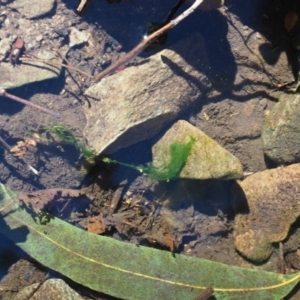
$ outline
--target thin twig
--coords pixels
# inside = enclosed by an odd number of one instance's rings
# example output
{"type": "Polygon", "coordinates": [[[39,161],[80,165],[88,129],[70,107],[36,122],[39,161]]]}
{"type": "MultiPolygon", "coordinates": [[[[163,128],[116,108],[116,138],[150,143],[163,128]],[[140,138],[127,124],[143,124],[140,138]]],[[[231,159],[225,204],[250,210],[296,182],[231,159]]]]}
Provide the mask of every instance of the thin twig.
{"type": "Polygon", "coordinates": [[[285,274],[287,272],[285,272],[286,270],[284,258],[284,254],[283,243],[281,242],[279,242],[279,254],[280,268],[280,272],[281,274],[285,274]]]}
{"type": "Polygon", "coordinates": [[[144,50],[148,45],[154,41],[160,36],[175,26],[195,10],[203,1],[204,0],[196,0],[193,5],[179,16],[167,24],[150,35],[139,44],[132,50],[128,53],[112,64],[107,68],[105,70],[94,76],[94,81],[97,82],[99,81],[107,75],[116,70],[120,66],[125,64],[144,50]]]}
{"type": "Polygon", "coordinates": [[[119,186],[115,191],[113,195],[113,197],[110,205],[109,212],[111,214],[113,214],[115,211],[121,198],[121,196],[128,181],[127,179],[126,179],[122,181],[119,186]]]}
{"type": "Polygon", "coordinates": [[[186,0],[178,0],[178,1],[175,5],[171,10],[165,20],[162,22],[161,27],[162,27],[171,21],[171,20],[177,11],[180,7],[186,0]]]}
{"type": "Polygon", "coordinates": [[[81,0],[80,3],[76,9],[76,10],[79,14],[83,9],[87,2],[87,0],[81,0]]]}
{"type": "MultiPolygon", "coordinates": [[[[22,162],[22,163],[26,164],[30,171],[31,171],[36,175],[40,174],[39,173],[37,170],[28,163],[27,164],[26,160],[19,157],[16,158],[22,162]]],[[[0,143],[3,147],[5,149],[12,155],[11,150],[11,146],[8,145],[4,139],[0,136],[0,143]]],[[[12,156],[15,158],[17,157],[12,156]]]]}
{"type": "Polygon", "coordinates": [[[45,113],[50,114],[56,117],[60,117],[60,113],[54,111],[46,108],[39,105],[26,100],[8,93],[3,89],[1,89],[0,92],[0,96],[2,96],[6,97],[10,99],[21,103],[32,107],[41,111],[45,113]]]}
{"type": "Polygon", "coordinates": [[[62,63],[58,63],[50,62],[44,59],[35,58],[31,58],[25,57],[23,58],[19,58],[20,61],[25,62],[35,61],[38,62],[42,62],[51,66],[60,66],[64,67],[68,69],[74,70],[88,77],[90,77],[92,78],[93,76],[84,72],[79,69],[72,66],[70,66],[66,64],[62,63]]]}

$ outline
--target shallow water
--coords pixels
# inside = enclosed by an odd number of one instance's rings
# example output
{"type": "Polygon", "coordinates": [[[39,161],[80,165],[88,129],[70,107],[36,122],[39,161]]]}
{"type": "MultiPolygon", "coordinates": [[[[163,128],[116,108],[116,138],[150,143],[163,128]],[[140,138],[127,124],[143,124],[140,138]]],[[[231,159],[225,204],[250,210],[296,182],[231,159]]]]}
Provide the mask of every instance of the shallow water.
{"type": "MultiPolygon", "coordinates": [[[[36,147],[29,146],[21,158],[38,170],[39,175],[35,175],[19,160],[0,147],[0,181],[12,190],[29,193],[56,188],[58,194],[47,196],[54,204],[48,209],[51,213],[81,228],[117,238],[121,240],[200,257],[235,265],[243,265],[243,258],[236,255],[233,243],[232,229],[234,217],[231,191],[232,181],[179,179],[168,182],[158,182],[145,177],[139,172],[121,165],[100,162],[94,166],[89,165],[75,146],[55,139],[45,132],[45,128],[60,124],[71,130],[79,143],[88,146],[83,134],[86,121],[83,110],[84,105],[93,107],[94,99],[84,96],[84,92],[91,84],[91,79],[72,70],[64,69],[58,78],[29,84],[8,92],[60,112],[62,116],[59,120],[23,105],[2,97],[0,103],[0,135],[11,147],[34,131],[40,135],[36,147]],[[159,237],[160,231],[156,227],[151,231],[144,229],[153,215],[162,228],[167,222],[173,244],[159,237]],[[72,197],[63,195],[59,189],[82,189],[89,196],[80,205],[72,197]],[[106,224],[90,229],[92,217],[103,216],[106,224]],[[111,205],[116,218],[111,220],[111,205]]],[[[274,88],[275,84],[294,79],[289,64],[296,56],[289,48],[287,35],[274,20],[277,10],[272,7],[274,1],[246,1],[226,0],[225,8],[208,12],[198,10],[169,32],[166,43],[155,50],[144,52],[131,61],[130,65],[138,65],[155,53],[164,48],[168,48],[198,32],[204,37],[208,67],[206,74],[209,83],[206,90],[194,104],[180,114],[174,121],[182,118],[204,132],[241,161],[245,173],[257,173],[275,165],[265,159],[260,139],[260,134],[266,110],[272,107],[279,94],[274,88]],[[259,50],[266,44],[272,46],[262,55],[259,50]],[[264,55],[274,58],[271,65],[264,55]]],[[[51,42],[60,48],[69,42],[67,29],[71,26],[82,31],[90,31],[94,42],[77,46],[69,51],[67,58],[70,65],[90,74],[95,75],[117,59],[121,53],[128,53],[141,39],[148,22],[162,22],[174,4],[171,0],[162,2],[154,0],[143,3],[133,0],[110,4],[105,1],[91,1],[79,16],[74,11],[78,1],[59,1],[49,13],[28,23],[35,29],[14,25],[24,18],[23,14],[9,8],[9,3],[1,5],[0,9],[7,12],[1,23],[0,35],[22,37],[29,52],[36,54],[42,49],[52,49],[51,42]],[[36,37],[38,32],[42,34],[42,39],[36,37]]],[[[151,148],[172,124],[170,123],[155,136],[120,150],[110,155],[112,159],[133,165],[144,165],[152,161],[151,148]]],[[[1,236],[1,258],[5,257],[12,252],[11,263],[0,269],[0,279],[5,278],[9,266],[22,257],[28,258],[11,247],[6,238],[1,236]]],[[[265,269],[279,271],[275,253],[265,269]]],[[[180,53],[189,64],[196,65],[186,53],[180,53]]],[[[16,292],[10,290],[8,295],[3,292],[3,299],[7,299],[16,292]]],[[[32,275],[30,283],[39,282],[40,277],[32,275]]],[[[186,9],[189,5],[183,4],[178,13],[186,9]]],[[[14,66],[14,72],[18,72],[19,65],[14,66]]],[[[12,276],[9,285],[17,279],[12,276]]],[[[19,287],[27,285],[19,281],[19,287]]]]}

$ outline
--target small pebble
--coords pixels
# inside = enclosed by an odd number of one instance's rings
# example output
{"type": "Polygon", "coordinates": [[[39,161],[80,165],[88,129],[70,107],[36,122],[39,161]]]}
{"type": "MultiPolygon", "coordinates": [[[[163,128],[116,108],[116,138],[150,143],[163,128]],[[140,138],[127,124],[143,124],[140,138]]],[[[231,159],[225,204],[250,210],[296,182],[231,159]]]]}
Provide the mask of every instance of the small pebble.
{"type": "Polygon", "coordinates": [[[43,35],[41,34],[40,34],[36,36],[35,40],[39,42],[43,39],[43,35]]]}

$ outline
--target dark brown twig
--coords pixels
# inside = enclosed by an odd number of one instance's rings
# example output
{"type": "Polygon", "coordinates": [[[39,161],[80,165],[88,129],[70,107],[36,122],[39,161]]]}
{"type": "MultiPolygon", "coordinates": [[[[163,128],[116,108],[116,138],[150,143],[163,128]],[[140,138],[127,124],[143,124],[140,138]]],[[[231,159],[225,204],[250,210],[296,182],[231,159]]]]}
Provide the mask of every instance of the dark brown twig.
{"type": "Polygon", "coordinates": [[[286,272],[286,268],[285,264],[284,255],[283,243],[281,242],[279,242],[279,252],[280,268],[280,272],[281,274],[285,274],[286,272]]]}
{"type": "Polygon", "coordinates": [[[204,0],[196,0],[193,5],[179,16],[167,24],[150,35],[139,44],[132,50],[128,53],[115,62],[103,71],[98,74],[94,76],[94,81],[97,82],[99,81],[107,75],[114,71],[119,67],[125,64],[140,53],[150,44],[163,34],[169,30],[174,27],[181,21],[194,11],[203,1],[204,0]]]}
{"type": "Polygon", "coordinates": [[[114,71],[119,67],[125,64],[144,50],[149,44],[155,40],[164,33],[175,26],[171,22],[164,26],[160,29],[153,33],[145,39],[132,50],[128,53],[112,64],[107,68],[103,71],[96,75],[95,74],[94,81],[97,82],[99,81],[107,75],[114,71]]]}
{"type": "Polygon", "coordinates": [[[32,107],[41,111],[45,113],[50,114],[56,117],[60,117],[60,113],[54,111],[46,108],[39,105],[26,100],[8,93],[3,89],[1,89],[0,92],[0,96],[2,96],[6,97],[10,99],[21,103],[32,107]]]}
{"type": "Polygon", "coordinates": [[[128,181],[127,179],[126,179],[122,181],[119,186],[115,191],[113,195],[113,196],[109,210],[109,213],[112,214],[114,213],[116,209],[121,198],[121,196],[128,181]]]}

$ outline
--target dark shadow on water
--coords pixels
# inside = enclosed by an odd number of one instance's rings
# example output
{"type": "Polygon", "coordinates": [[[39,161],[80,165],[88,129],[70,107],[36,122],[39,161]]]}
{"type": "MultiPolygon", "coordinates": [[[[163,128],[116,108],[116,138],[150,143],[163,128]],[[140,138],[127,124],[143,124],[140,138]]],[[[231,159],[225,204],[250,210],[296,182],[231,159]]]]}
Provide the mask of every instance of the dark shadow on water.
{"type": "Polygon", "coordinates": [[[249,212],[249,208],[246,196],[244,192],[238,183],[234,182],[232,185],[232,189],[234,196],[233,200],[233,204],[234,210],[236,214],[248,214],[249,212]]]}
{"type": "MultiPolygon", "coordinates": [[[[28,258],[28,255],[24,252],[13,242],[5,236],[1,234],[0,235],[0,280],[8,273],[8,269],[10,268],[12,264],[16,262],[22,258],[28,258]]],[[[7,226],[5,222],[1,222],[0,220],[0,225],[3,226],[7,226]]]]}
{"type": "Polygon", "coordinates": [[[179,179],[168,182],[159,182],[156,186],[156,196],[169,208],[175,211],[188,208],[192,205],[197,212],[210,216],[216,216],[220,214],[229,218],[232,218],[234,214],[232,207],[230,189],[231,183],[230,181],[212,180],[179,179]]]}
{"type": "MultiPolygon", "coordinates": [[[[25,226],[21,226],[17,228],[12,230],[6,223],[3,218],[3,214],[0,219],[1,232],[0,237],[0,261],[4,256],[8,256],[12,261],[16,261],[21,257],[19,256],[24,257],[24,253],[16,246],[17,243],[21,243],[26,241],[26,238],[29,233],[29,229],[25,226]]],[[[0,277],[6,274],[2,269],[3,267],[7,268],[8,266],[5,267],[5,262],[3,266],[1,262],[0,267],[0,277]]]]}

